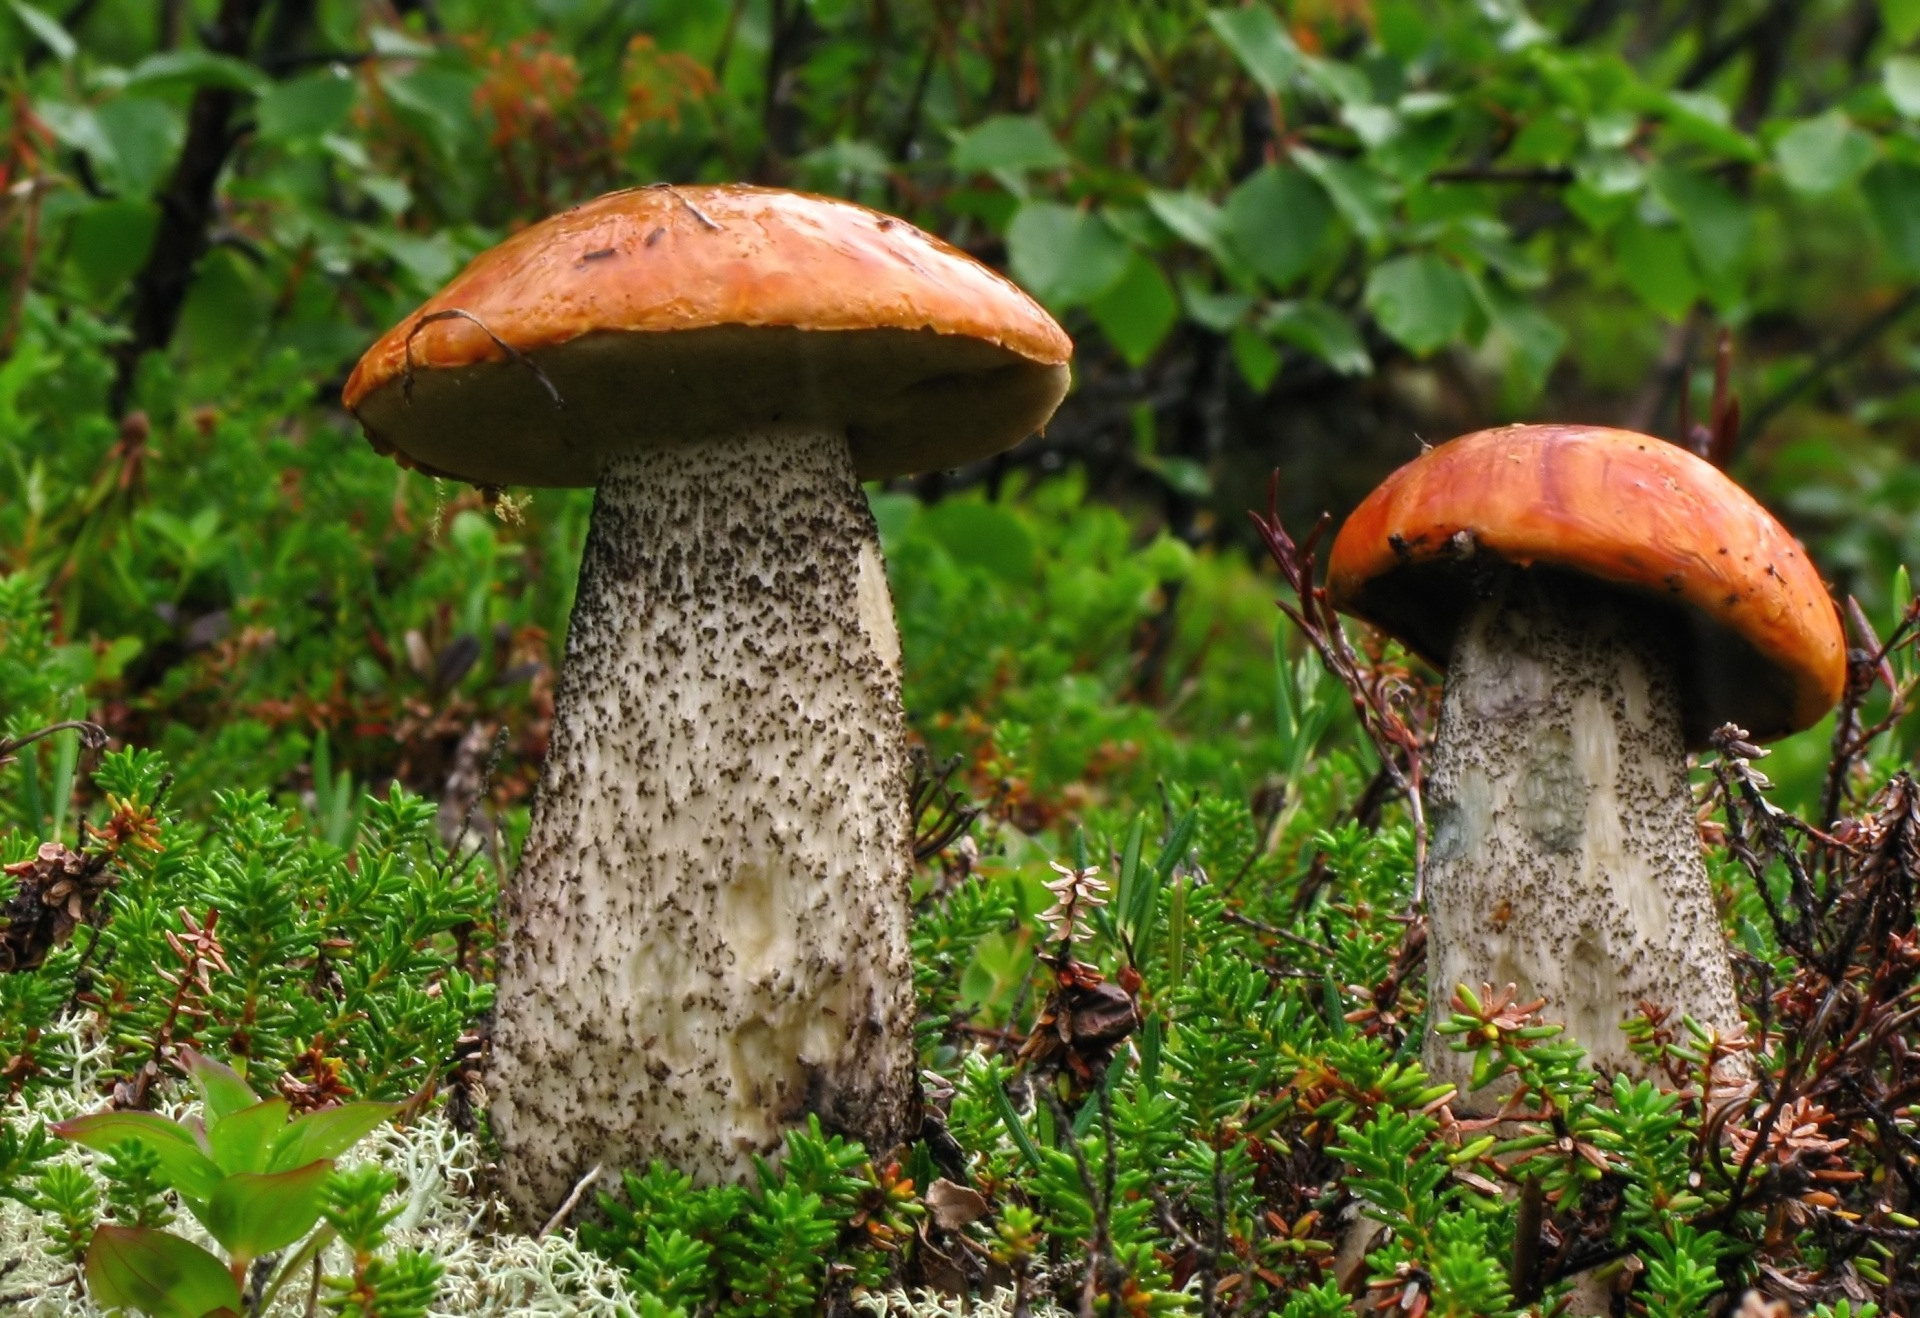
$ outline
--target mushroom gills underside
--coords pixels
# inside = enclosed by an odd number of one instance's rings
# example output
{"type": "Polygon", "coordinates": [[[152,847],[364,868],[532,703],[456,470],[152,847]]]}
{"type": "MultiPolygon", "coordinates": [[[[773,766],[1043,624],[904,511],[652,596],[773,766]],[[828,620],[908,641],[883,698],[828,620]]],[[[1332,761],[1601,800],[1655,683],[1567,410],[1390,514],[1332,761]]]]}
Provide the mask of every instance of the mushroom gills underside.
{"type": "Polygon", "coordinates": [[[910,844],[897,640],[873,519],[852,468],[845,433],[824,428],[765,426],[695,445],[647,449],[610,461],[599,483],[556,700],[554,730],[522,860],[509,885],[489,1088],[502,1155],[502,1189],[525,1221],[537,1224],[592,1165],[641,1166],[658,1157],[708,1182],[743,1179],[809,1111],[880,1151],[907,1134],[913,1089],[913,1002],[907,933],[910,844]]]}
{"type": "MultiPolygon", "coordinates": [[[[1665,616],[1607,588],[1569,589],[1567,581],[1513,571],[1466,617],[1452,646],[1441,719],[1429,767],[1428,958],[1433,1020],[1443,1021],[1456,985],[1516,986],[1521,1001],[1544,998],[1543,1018],[1563,1024],[1597,1067],[1641,1072],[1620,1025],[1648,1002],[1730,1034],[1740,1023],[1729,958],[1707,878],[1687,776],[1676,651],[1687,639],[1657,624],[1665,616]]],[[[1425,1059],[1436,1080],[1468,1089],[1472,1058],[1430,1031],[1425,1059]]]]}

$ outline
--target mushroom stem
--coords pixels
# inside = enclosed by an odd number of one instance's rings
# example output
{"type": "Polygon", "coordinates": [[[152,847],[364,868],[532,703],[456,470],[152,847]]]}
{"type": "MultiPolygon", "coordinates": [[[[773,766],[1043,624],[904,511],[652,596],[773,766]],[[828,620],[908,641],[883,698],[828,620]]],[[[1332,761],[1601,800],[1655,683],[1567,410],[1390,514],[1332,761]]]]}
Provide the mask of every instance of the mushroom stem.
{"type": "MultiPolygon", "coordinates": [[[[1685,758],[1675,649],[1684,639],[1667,633],[1663,616],[1609,591],[1550,573],[1500,570],[1492,595],[1468,616],[1454,645],[1429,781],[1429,980],[1434,1020],[1444,1020],[1455,985],[1515,984],[1522,1000],[1545,998],[1544,1018],[1563,1023],[1597,1068],[1642,1072],[1620,1027],[1645,1000],[1730,1034],[1740,1022],[1726,945],[1704,866],[1685,758]]],[[[1425,1059],[1436,1080],[1468,1089],[1472,1057],[1430,1032],[1425,1059]]]]}
{"type": "Polygon", "coordinates": [[[538,1224],[590,1165],[633,1166],[662,1158],[707,1183],[743,1179],[807,1113],[883,1152],[909,1133],[914,1067],[907,889],[911,860],[897,638],[873,521],[840,430],[774,426],[611,459],[599,481],[556,700],[554,730],[523,856],[508,888],[489,1089],[501,1156],[501,1189],[524,1222],[538,1224]]]}

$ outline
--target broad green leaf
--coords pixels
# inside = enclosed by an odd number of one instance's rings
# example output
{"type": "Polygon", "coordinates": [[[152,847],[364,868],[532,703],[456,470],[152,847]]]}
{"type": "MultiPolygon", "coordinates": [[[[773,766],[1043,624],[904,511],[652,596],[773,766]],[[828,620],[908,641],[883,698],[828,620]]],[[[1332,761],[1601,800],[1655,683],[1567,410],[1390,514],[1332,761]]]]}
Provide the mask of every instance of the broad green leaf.
{"type": "Polygon", "coordinates": [[[156,1229],[105,1225],[96,1228],[84,1263],[89,1296],[100,1308],[136,1310],[156,1318],[203,1318],[223,1310],[239,1313],[243,1300],[225,1264],[207,1250],[184,1239],[156,1229]]]}
{"type": "Polygon", "coordinates": [[[1729,107],[1712,93],[1704,91],[1674,91],[1651,94],[1646,103],[1647,109],[1661,115],[1669,133],[1673,136],[1738,160],[1759,161],[1763,153],[1751,137],[1732,124],[1729,107]]]}
{"type": "Polygon", "coordinates": [[[1646,166],[1637,156],[1625,151],[1587,151],[1575,165],[1576,178],[1600,197],[1623,197],[1638,193],[1646,183],[1646,166]]]}
{"type": "Polygon", "coordinates": [[[436,288],[456,271],[460,263],[447,233],[418,234],[387,226],[369,226],[362,231],[369,244],[390,256],[415,279],[424,291],[436,288]]]}
{"type": "Polygon", "coordinates": [[[1592,147],[1602,151],[1623,149],[1631,143],[1639,127],[1639,114],[1633,108],[1618,108],[1590,116],[1586,123],[1586,138],[1592,147]]]}
{"type": "Polygon", "coordinates": [[[1300,67],[1302,56],[1296,44],[1272,11],[1262,4],[1232,9],[1213,9],[1206,14],[1208,23],[1246,71],[1267,94],[1276,95],[1290,82],[1300,67]]]}
{"type": "Polygon", "coordinates": [[[74,219],[67,243],[67,257],[92,296],[103,297],[121,292],[145,261],[156,233],[160,214],[158,204],[144,199],[122,198],[98,202],[81,211],[74,219]]]}
{"type": "Polygon", "coordinates": [[[1909,119],[1920,118],[1920,57],[1897,55],[1887,58],[1883,70],[1883,86],[1898,112],[1909,119]]]}
{"type": "Polygon", "coordinates": [[[1363,165],[1318,153],[1306,147],[1294,147],[1290,153],[1294,162],[1319,183],[1350,228],[1365,241],[1372,242],[1384,236],[1392,220],[1392,209],[1397,190],[1391,182],[1363,165]]]}
{"type": "Polygon", "coordinates": [[[1774,157],[1789,188],[1805,195],[1825,195],[1854,181],[1874,161],[1875,145],[1872,138],[1855,128],[1845,114],[1836,109],[1815,118],[1802,121],[1781,135],[1774,145],[1774,157]]]}
{"type": "Polygon", "coordinates": [[[209,87],[255,95],[266,91],[273,85],[267,75],[254,65],[231,57],[196,49],[179,49],[152,54],[139,62],[129,73],[126,89],[157,89],[174,86],[209,87]]]}
{"type": "Polygon", "coordinates": [[[201,1096],[206,1111],[206,1122],[210,1130],[227,1114],[254,1107],[261,1100],[238,1072],[231,1067],[195,1051],[188,1051],[184,1058],[184,1064],[201,1096]]]}
{"type": "Polygon", "coordinates": [[[1017,211],[1006,233],[1009,263],[1016,278],[1040,300],[1058,309],[1093,301],[1112,289],[1126,273],[1132,254],[1127,245],[1097,214],[1052,202],[1026,202],[1017,211]]]}
{"type": "Polygon", "coordinates": [[[1299,170],[1269,165],[1253,173],[1230,194],[1224,206],[1225,229],[1235,250],[1252,269],[1276,287],[1284,288],[1307,271],[1324,238],[1333,213],[1324,191],[1299,170]]]}
{"type": "Polygon", "coordinates": [[[1553,320],[1524,298],[1492,282],[1469,276],[1473,291],[1501,343],[1509,349],[1508,360],[1513,378],[1528,398],[1536,397],[1545,386],[1548,374],[1565,349],[1567,333],[1553,320]]]}
{"type": "Polygon", "coordinates": [[[435,65],[425,65],[404,73],[383,74],[379,82],[397,112],[428,138],[439,152],[451,158],[463,143],[476,135],[476,124],[471,107],[478,76],[435,65]]]}
{"type": "Polygon", "coordinates": [[[150,1113],[126,1111],[101,1113],[51,1125],[49,1129],[55,1134],[103,1153],[122,1141],[133,1140],[154,1154],[160,1164],[160,1174],[166,1184],[192,1199],[205,1200],[221,1180],[221,1172],[187,1127],[150,1113]]]}
{"type": "Polygon", "coordinates": [[[1882,161],[1867,173],[1862,182],[1862,192],[1867,204],[1869,215],[1890,257],[1896,265],[1913,274],[1920,274],[1920,165],[1895,161],[1882,161]]]}
{"type": "Polygon", "coordinates": [[[1151,357],[1179,318],[1179,301],[1155,261],[1136,252],[1120,282],[1088,307],[1096,324],[1129,364],[1138,367],[1151,357]]]}
{"type": "Polygon", "coordinates": [[[1614,232],[1615,255],[1624,281],[1648,305],[1669,321],[1678,321],[1690,310],[1699,294],[1699,283],[1688,258],[1687,241],[1678,226],[1652,227],[1636,219],[1618,226],[1614,232]]]}
{"type": "Polygon", "coordinates": [[[1455,340],[1466,328],[1472,309],[1471,293],[1457,268],[1433,252],[1401,255],[1377,266],[1369,276],[1364,293],[1364,304],[1386,332],[1415,353],[1423,356],[1455,340]]]}
{"type": "Polygon", "coordinates": [[[277,1139],[287,1129],[289,1105],[286,1099],[277,1097],[231,1113],[215,1122],[209,1122],[207,1135],[211,1156],[222,1171],[230,1175],[243,1172],[260,1173],[270,1170],[271,1152],[277,1139]]]}
{"type": "Polygon", "coordinates": [[[1891,41],[1896,45],[1904,45],[1920,34],[1920,0],[1880,0],[1881,17],[1891,41]]]}
{"type": "Polygon", "coordinates": [[[1714,274],[1732,274],[1744,266],[1752,234],[1752,217],[1749,207],[1714,178],[1672,165],[1659,165],[1650,173],[1653,190],[1674,213],[1702,270],[1714,274]]]}
{"type": "Polygon", "coordinates": [[[1177,236],[1194,246],[1217,256],[1223,251],[1226,222],[1220,208],[1210,200],[1196,193],[1152,190],[1147,195],[1147,205],[1156,218],[1177,236]]]}
{"type": "Polygon", "coordinates": [[[1315,301],[1277,303],[1265,317],[1266,329],[1275,337],[1319,358],[1337,373],[1352,376],[1368,375],[1372,369],[1372,360],[1357,329],[1343,312],[1323,302],[1315,301]]]}
{"type": "Polygon", "coordinates": [[[332,1160],[323,1160],[289,1171],[266,1175],[243,1173],[226,1177],[212,1195],[200,1217],[209,1232],[229,1252],[251,1258],[290,1246],[313,1230],[325,1206],[325,1190],[333,1169],[332,1160]]]}
{"type": "Polygon", "coordinates": [[[968,500],[945,500],[923,511],[919,524],[921,530],[948,551],[956,561],[981,567],[1004,581],[1019,586],[1032,585],[1037,571],[1040,551],[1034,537],[1017,516],[999,504],[968,500]]]}
{"type": "Polygon", "coordinates": [[[398,1103],[356,1102],[302,1115],[289,1122],[273,1142],[267,1170],[277,1172],[290,1170],[316,1160],[334,1158],[345,1152],[398,1111],[398,1103]]]}
{"type": "Polygon", "coordinates": [[[1230,335],[1229,345],[1236,364],[1244,380],[1256,394],[1264,393],[1277,373],[1281,364],[1281,354],[1262,333],[1250,325],[1243,324],[1235,327],[1230,335]]]}
{"type": "Polygon", "coordinates": [[[259,100],[256,113],[259,134],[264,140],[286,142],[316,139],[337,128],[347,119],[355,99],[358,83],[343,70],[331,69],[274,86],[259,100]]]}
{"type": "Polygon", "coordinates": [[[1216,332],[1224,333],[1240,322],[1253,305],[1253,299],[1247,294],[1232,290],[1219,291],[1212,289],[1188,271],[1180,276],[1180,296],[1188,316],[1197,323],[1216,332]]]}
{"type": "Polygon", "coordinates": [[[1031,116],[996,115],[970,128],[954,145],[950,164],[960,174],[1002,169],[1061,169],[1071,163],[1071,157],[1042,122],[1031,116]]]}
{"type": "Polygon", "coordinates": [[[78,49],[76,41],[61,23],[42,10],[22,0],[13,0],[11,7],[22,24],[63,64],[72,60],[78,49]]]}
{"type": "Polygon", "coordinates": [[[145,196],[153,194],[171,173],[184,133],[184,122],[173,106],[147,96],[121,95],[96,108],[94,118],[111,154],[104,162],[124,195],[145,196]]]}
{"type": "Polygon", "coordinates": [[[1308,82],[1330,100],[1342,107],[1342,113],[1371,105],[1373,101],[1373,88],[1366,75],[1358,68],[1340,61],[1307,56],[1302,59],[1302,68],[1308,82]]]}

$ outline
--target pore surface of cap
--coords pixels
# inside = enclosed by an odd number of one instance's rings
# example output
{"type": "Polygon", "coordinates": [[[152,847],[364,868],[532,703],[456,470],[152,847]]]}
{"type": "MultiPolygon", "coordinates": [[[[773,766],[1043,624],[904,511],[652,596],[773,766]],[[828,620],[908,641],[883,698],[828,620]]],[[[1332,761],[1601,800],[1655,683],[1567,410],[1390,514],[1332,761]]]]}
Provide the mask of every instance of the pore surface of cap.
{"type": "Polygon", "coordinates": [[[1801,546],[1763,507],[1718,469],[1671,443],[1630,432],[1598,427],[1542,425],[1483,430],[1436,447],[1390,475],[1344,523],[1329,557],[1328,588],[1336,605],[1381,627],[1427,659],[1445,667],[1458,627],[1481,593],[1474,577],[1490,560],[1616,586],[1650,603],[1652,624],[1672,631],[1682,670],[1683,712],[1689,744],[1698,746],[1721,723],[1735,722],[1760,738],[1778,737],[1815,723],[1839,698],[1846,674],[1844,641],[1834,604],[1801,546]]]}
{"type": "Polygon", "coordinates": [[[608,455],[724,435],[752,425],[817,423],[846,427],[859,474],[876,477],[956,465],[1009,448],[1042,424],[1066,389],[1071,341],[1045,311],[1017,286],[970,256],[902,221],[844,201],[754,186],[686,186],[636,188],[603,196],[529,227],[482,255],[365,353],[343,393],[376,447],[433,473],[492,485],[591,485],[608,455]]]}

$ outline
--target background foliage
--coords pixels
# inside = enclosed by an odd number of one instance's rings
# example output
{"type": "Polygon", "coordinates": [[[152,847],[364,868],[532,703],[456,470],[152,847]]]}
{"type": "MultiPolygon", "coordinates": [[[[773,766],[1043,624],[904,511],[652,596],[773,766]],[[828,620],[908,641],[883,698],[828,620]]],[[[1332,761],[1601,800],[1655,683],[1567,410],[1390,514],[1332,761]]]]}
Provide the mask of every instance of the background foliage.
{"type": "MultiPolygon", "coordinates": [[[[545,489],[496,507],[377,459],[337,402],[356,353],[473,255],[525,222],[608,188],[658,180],[751,180],[841,193],[906,216],[1020,278],[1076,336],[1075,392],[1046,435],[995,461],[873,490],[901,616],[912,727],[986,817],[923,878],[918,946],[928,1062],[955,1085],[945,1122],[963,1155],[921,1146],[902,1165],[799,1134],[788,1172],[721,1204],[634,1168],[600,1241],[655,1305],[795,1313],[890,1270],[909,1238],[917,1271],[1119,1305],[1339,1313],[1324,1264],[1359,1194],[1394,1220],[1361,1288],[1405,1312],[1528,1312],[1584,1258],[1620,1262],[1635,1305],[1675,1314],[1755,1280],[1799,1306],[1877,1302],[1907,1313],[1891,1257],[1912,1251],[1903,1063],[1775,1058],[1829,1084],[1811,1139],[1877,1140],[1871,1176],[1807,1191],[1840,1150],[1768,1144],[1781,1111],[1745,1110],[1758,1152],[1738,1181],[1722,1174],[1705,1094],[1611,1094],[1522,1047],[1562,1161],[1520,1177],[1433,1111],[1405,1046],[1424,1007],[1416,948],[1405,945],[1406,837],[1340,692],[1277,623],[1244,515],[1281,467],[1280,511],[1298,527],[1346,506],[1422,441],[1510,419],[1601,420],[1679,436],[1707,408],[1717,334],[1728,330],[1743,413],[1732,469],[1807,538],[1828,576],[1891,638],[1888,687],[1907,683],[1895,569],[1920,541],[1920,488],[1907,457],[1920,425],[1920,4],[1912,0],[1449,0],[927,0],[11,0],[0,8],[4,193],[0,210],[0,737],[84,716],[113,738],[108,758],[56,733],[0,764],[1,860],[48,888],[73,864],[98,931],[50,952],[12,925],[13,973],[0,976],[0,1072],[21,1105],[69,1076],[61,1014],[93,1011],[110,1046],[101,1083],[136,1106],[176,1091],[180,1047],[252,1061],[256,1083],[383,1099],[466,1090],[498,874],[510,864],[543,745],[588,496],[545,489]],[[1042,915],[1049,858],[1133,876],[1084,957],[1145,976],[1146,1025],[1105,1087],[1058,1059],[1012,1072],[1009,1057],[1061,984],[1042,915]],[[1523,1213],[1543,1214],[1568,1251],[1520,1267],[1523,1213]],[[983,1216],[917,1198],[937,1176],[986,1196],[983,1216]],[[222,960],[200,981],[183,961],[217,909],[222,960]],[[1475,1187],[1536,1182],[1541,1203],[1475,1187]],[[832,1243],[850,1272],[815,1272],[832,1243]]],[[[1883,880],[1831,861],[1799,924],[1769,918],[1782,869],[1722,875],[1756,1011],[1793,1015],[1768,995],[1866,954],[1820,923],[1883,880]]],[[[1898,706],[1887,736],[1824,797],[1825,731],[1786,745],[1768,765],[1784,803],[1865,812],[1910,747],[1898,706]]],[[[22,1153],[13,1191],[83,1238],[95,1206],[22,1153]]],[[[1879,960],[1868,976],[1889,1005],[1905,988],[1879,960]]]]}

